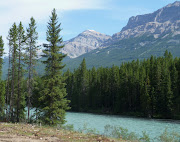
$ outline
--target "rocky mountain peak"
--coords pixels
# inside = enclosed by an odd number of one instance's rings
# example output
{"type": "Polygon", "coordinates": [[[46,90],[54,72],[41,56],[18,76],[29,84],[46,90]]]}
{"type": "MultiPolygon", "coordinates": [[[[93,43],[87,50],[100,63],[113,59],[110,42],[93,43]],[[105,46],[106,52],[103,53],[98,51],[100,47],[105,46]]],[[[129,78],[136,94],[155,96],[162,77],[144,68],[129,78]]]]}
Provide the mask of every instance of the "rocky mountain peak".
{"type": "Polygon", "coordinates": [[[175,7],[173,6],[177,7],[180,6],[180,1],[175,1],[174,3],[170,4],[169,4],[165,7],[175,7]]]}
{"type": "Polygon", "coordinates": [[[114,34],[113,37],[115,39],[122,39],[131,37],[135,37],[145,34],[143,33],[150,34],[155,34],[153,35],[157,38],[159,35],[164,34],[171,32],[178,31],[180,30],[180,2],[178,1],[175,2],[164,7],[152,13],[143,15],[134,16],[129,19],[128,23],[121,31],[121,32],[114,34]]]}
{"type": "Polygon", "coordinates": [[[94,30],[85,30],[85,31],[79,34],[78,37],[81,36],[89,36],[99,38],[100,40],[105,39],[107,39],[111,36],[103,34],[94,30]]]}
{"type": "Polygon", "coordinates": [[[68,41],[64,42],[65,46],[62,51],[62,53],[69,54],[67,55],[71,58],[75,58],[85,53],[91,52],[90,51],[95,49],[101,47],[101,46],[104,42],[105,41],[112,37],[111,36],[103,34],[99,32],[97,32],[93,30],[87,30],[83,32],[79,34],[79,35],[72,39],[68,41]]]}

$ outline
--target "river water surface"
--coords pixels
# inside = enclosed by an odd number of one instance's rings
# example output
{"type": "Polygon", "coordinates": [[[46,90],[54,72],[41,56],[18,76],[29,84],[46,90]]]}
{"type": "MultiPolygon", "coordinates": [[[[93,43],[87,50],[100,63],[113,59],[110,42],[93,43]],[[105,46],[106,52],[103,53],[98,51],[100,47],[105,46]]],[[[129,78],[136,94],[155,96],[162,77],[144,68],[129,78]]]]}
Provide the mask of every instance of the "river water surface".
{"type": "Polygon", "coordinates": [[[104,134],[104,126],[108,125],[115,126],[119,126],[128,129],[128,132],[132,132],[136,133],[138,137],[142,136],[142,132],[145,131],[149,136],[152,139],[156,138],[162,134],[166,128],[170,132],[176,132],[180,134],[180,121],[160,120],[148,119],[136,118],[119,116],[107,115],[99,115],[87,113],[81,113],[67,112],[66,115],[66,119],[67,123],[65,124],[73,124],[75,130],[77,130],[82,129],[84,125],[91,129],[96,129],[99,133],[100,134],[104,134]]]}

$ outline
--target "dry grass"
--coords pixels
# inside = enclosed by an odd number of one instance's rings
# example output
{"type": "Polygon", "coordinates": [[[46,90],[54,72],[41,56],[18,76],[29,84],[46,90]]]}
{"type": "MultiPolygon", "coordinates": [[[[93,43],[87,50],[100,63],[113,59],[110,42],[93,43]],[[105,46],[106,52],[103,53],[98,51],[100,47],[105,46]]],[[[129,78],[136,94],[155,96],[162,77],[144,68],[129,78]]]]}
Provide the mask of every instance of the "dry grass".
{"type": "Polygon", "coordinates": [[[103,136],[90,134],[85,134],[72,131],[63,130],[61,129],[59,130],[55,128],[51,127],[39,126],[27,124],[20,124],[4,123],[0,123],[0,142],[119,142],[117,141],[123,142],[123,140],[119,140],[115,139],[107,138],[103,136]]]}

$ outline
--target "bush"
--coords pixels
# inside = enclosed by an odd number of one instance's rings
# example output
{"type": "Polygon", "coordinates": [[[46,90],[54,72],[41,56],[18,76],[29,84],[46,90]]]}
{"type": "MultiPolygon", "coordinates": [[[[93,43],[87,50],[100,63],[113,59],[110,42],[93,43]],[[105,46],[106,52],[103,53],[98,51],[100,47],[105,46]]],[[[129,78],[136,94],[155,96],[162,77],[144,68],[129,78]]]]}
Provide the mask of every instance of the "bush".
{"type": "Polygon", "coordinates": [[[159,140],[157,141],[164,142],[180,142],[180,134],[179,134],[175,132],[168,132],[167,128],[166,128],[163,133],[158,137],[160,138],[156,138],[159,140]]]}
{"type": "Polygon", "coordinates": [[[104,135],[109,136],[116,138],[121,138],[125,140],[138,140],[138,138],[136,134],[132,132],[130,134],[127,129],[117,126],[106,125],[104,128],[104,135]]]}

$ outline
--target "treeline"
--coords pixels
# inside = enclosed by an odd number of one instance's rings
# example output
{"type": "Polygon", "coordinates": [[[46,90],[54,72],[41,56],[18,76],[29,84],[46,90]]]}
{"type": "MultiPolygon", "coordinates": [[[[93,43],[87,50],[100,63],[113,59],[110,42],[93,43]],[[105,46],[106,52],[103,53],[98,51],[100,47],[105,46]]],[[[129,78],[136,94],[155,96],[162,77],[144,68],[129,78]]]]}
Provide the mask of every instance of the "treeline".
{"type": "Polygon", "coordinates": [[[97,69],[93,67],[91,70],[87,70],[85,60],[85,58],[82,62],[78,69],[74,70],[74,72],[67,71],[64,75],[67,77],[66,81],[67,87],[68,99],[71,100],[70,107],[71,105],[71,111],[94,112],[100,113],[121,114],[130,114],[139,115],[145,117],[168,118],[180,118],[180,58],[173,59],[172,55],[167,50],[164,54],[164,57],[158,57],[158,58],[151,56],[151,58],[146,60],[140,61],[139,60],[126,63],[123,63],[120,67],[116,66],[109,68],[105,68],[101,67],[97,69]]]}
{"type": "MultiPolygon", "coordinates": [[[[9,63],[7,79],[8,80],[4,81],[0,80],[0,120],[10,122],[30,122],[30,109],[32,108],[35,101],[33,102],[33,98],[36,97],[37,98],[36,102],[41,103],[41,104],[36,110],[38,109],[38,114],[35,119],[49,125],[63,124],[65,119],[65,111],[69,109],[68,104],[69,102],[66,98],[65,79],[63,78],[61,70],[63,69],[62,61],[65,56],[59,51],[65,46],[59,46],[63,41],[60,35],[61,30],[60,26],[55,9],[54,9],[51,16],[47,26],[47,40],[48,44],[44,44],[43,52],[43,56],[46,60],[42,61],[45,65],[45,73],[42,78],[43,78],[43,88],[38,88],[38,98],[35,93],[36,87],[38,80],[37,74],[35,70],[36,63],[38,58],[37,57],[38,45],[37,47],[38,34],[36,30],[37,28],[35,20],[32,16],[31,20],[26,31],[20,21],[18,27],[15,22],[10,29],[7,39],[8,39],[9,53],[9,63]]],[[[2,67],[3,61],[2,57],[4,53],[4,44],[1,36],[0,39],[0,77],[2,73],[2,67]]]]}
{"type": "MultiPolygon", "coordinates": [[[[65,111],[71,108],[71,111],[104,113],[115,114],[132,114],[146,117],[167,118],[180,119],[180,58],[173,58],[171,54],[167,50],[164,54],[164,57],[154,57],[141,61],[138,60],[122,64],[120,67],[116,66],[109,68],[105,68],[101,67],[97,69],[93,67],[92,69],[88,70],[84,59],[78,68],[71,72],[68,69],[63,75],[62,72],[64,66],[62,62],[66,55],[61,54],[60,51],[64,46],[62,46],[63,41],[60,35],[61,30],[55,9],[54,9],[47,26],[47,40],[48,44],[44,44],[43,53],[45,68],[45,74],[42,76],[38,76],[35,71],[38,46],[37,47],[38,34],[36,30],[37,26],[34,18],[31,18],[27,29],[25,30],[21,22],[17,26],[15,22],[10,29],[7,39],[8,39],[9,53],[9,67],[6,80],[4,81],[0,79],[0,120],[10,122],[21,122],[23,121],[30,122],[30,108],[34,108],[35,112],[34,121],[39,121],[50,125],[63,124],[65,119],[65,111]]],[[[4,49],[4,45],[2,37],[0,35],[0,77],[2,73],[2,69],[4,49]]]]}

